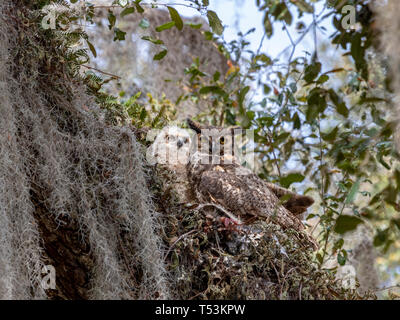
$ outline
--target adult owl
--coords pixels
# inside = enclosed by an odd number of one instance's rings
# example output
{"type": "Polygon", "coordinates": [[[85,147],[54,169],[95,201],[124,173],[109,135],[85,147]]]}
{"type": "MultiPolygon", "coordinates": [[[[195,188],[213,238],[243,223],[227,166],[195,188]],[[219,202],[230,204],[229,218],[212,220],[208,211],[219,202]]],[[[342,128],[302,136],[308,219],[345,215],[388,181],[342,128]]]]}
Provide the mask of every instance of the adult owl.
{"type": "Polygon", "coordinates": [[[197,148],[191,153],[187,168],[188,176],[199,202],[204,203],[213,203],[222,207],[244,222],[253,221],[258,218],[264,219],[275,222],[285,228],[292,228],[300,231],[305,228],[299,217],[308,207],[314,203],[313,199],[307,196],[298,195],[288,190],[267,182],[260,178],[249,169],[241,166],[235,154],[234,141],[234,128],[227,129],[209,126],[203,126],[187,118],[188,126],[197,133],[197,148]]]}

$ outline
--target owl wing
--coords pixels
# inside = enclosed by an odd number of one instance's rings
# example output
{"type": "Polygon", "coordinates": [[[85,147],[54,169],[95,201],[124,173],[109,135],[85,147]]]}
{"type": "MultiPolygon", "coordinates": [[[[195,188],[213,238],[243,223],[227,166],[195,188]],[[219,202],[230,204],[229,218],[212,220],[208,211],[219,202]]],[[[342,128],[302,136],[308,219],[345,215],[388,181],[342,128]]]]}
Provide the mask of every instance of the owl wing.
{"type": "Polygon", "coordinates": [[[315,202],[311,197],[297,194],[289,190],[268,182],[264,182],[267,188],[275,194],[278,199],[284,197],[287,199],[283,202],[283,206],[292,213],[297,216],[302,214],[307,211],[307,208],[311,206],[315,202]]]}
{"type": "Polygon", "coordinates": [[[241,176],[217,166],[212,170],[204,171],[201,175],[198,185],[198,191],[201,195],[204,201],[214,202],[222,206],[237,216],[254,216],[266,218],[276,222],[284,228],[293,228],[299,231],[304,229],[304,226],[299,219],[292,215],[280,202],[276,195],[270,190],[265,185],[261,179],[255,175],[247,175],[241,176]]]}
{"type": "MultiPolygon", "coordinates": [[[[230,168],[230,170],[235,170],[236,174],[241,175],[245,175],[252,176],[250,179],[257,180],[264,185],[261,189],[268,189],[273,192],[276,197],[281,200],[284,207],[294,215],[299,216],[308,210],[306,209],[311,206],[314,202],[313,198],[295,193],[287,189],[261,179],[257,176],[249,169],[237,163],[235,158],[231,159],[228,155],[231,164],[223,168],[230,168]]],[[[224,158],[227,156],[225,154],[224,158]]]]}

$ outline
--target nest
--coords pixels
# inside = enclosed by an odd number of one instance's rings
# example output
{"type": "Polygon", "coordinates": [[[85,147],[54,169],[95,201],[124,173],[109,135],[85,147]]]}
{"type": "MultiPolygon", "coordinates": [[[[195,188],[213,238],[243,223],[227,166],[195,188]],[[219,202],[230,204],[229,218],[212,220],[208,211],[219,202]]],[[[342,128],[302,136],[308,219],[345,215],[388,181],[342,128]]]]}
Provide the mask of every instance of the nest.
{"type": "Polygon", "coordinates": [[[334,274],[318,268],[313,257],[313,250],[305,245],[302,240],[305,236],[292,229],[283,230],[280,226],[260,220],[250,226],[235,226],[220,212],[208,212],[203,209],[192,208],[186,204],[179,203],[179,198],[169,183],[175,180],[174,173],[163,167],[157,167],[152,177],[158,177],[152,184],[159,211],[163,212],[164,228],[163,238],[169,249],[164,256],[173,284],[172,296],[179,299],[295,299],[303,300],[318,299],[354,299],[367,298],[359,295],[356,290],[345,290],[335,278],[334,274]]]}

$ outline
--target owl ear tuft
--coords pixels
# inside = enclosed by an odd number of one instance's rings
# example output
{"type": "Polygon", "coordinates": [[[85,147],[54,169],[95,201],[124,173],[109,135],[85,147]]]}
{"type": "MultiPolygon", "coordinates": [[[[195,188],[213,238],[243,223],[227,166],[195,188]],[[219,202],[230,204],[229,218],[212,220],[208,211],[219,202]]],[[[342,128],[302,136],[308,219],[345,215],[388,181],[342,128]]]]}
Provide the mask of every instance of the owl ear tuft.
{"type": "Polygon", "coordinates": [[[200,134],[201,132],[202,126],[198,123],[194,121],[189,118],[186,119],[186,120],[189,127],[190,128],[196,132],[196,133],[200,134]]]}

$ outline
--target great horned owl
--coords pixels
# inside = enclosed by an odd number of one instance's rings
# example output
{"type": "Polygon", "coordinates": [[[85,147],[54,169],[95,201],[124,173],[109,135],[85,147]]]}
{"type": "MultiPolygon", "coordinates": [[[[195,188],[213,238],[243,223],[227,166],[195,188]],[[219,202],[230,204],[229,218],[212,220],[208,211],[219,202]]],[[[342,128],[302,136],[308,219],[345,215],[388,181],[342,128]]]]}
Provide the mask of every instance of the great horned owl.
{"type": "Polygon", "coordinates": [[[314,201],[310,197],[298,195],[288,190],[262,180],[248,168],[241,166],[235,155],[234,128],[223,128],[208,126],[202,126],[188,118],[188,125],[196,134],[196,138],[185,130],[177,127],[167,127],[157,137],[152,147],[152,153],[154,158],[175,172],[177,176],[175,184],[177,190],[185,201],[194,202],[201,204],[213,204],[229,213],[239,221],[243,222],[252,221],[257,218],[263,218],[274,222],[285,228],[293,228],[299,231],[305,229],[298,216],[306,210],[314,201]]]}
{"type": "MultiPolygon", "coordinates": [[[[240,195],[237,199],[241,215],[264,215],[266,210],[270,212],[274,211],[263,207],[277,208],[277,203],[281,203],[291,214],[298,217],[306,211],[308,207],[312,205],[315,201],[310,197],[296,194],[286,189],[265,181],[261,179],[249,169],[241,166],[236,154],[237,150],[235,147],[235,128],[222,128],[210,126],[203,126],[187,118],[188,126],[197,133],[198,141],[197,155],[192,152],[189,168],[189,177],[201,191],[200,194],[207,194],[206,189],[210,190],[211,186],[219,188],[219,191],[213,189],[215,193],[222,192],[221,195],[229,196],[225,191],[230,188],[229,197],[240,190],[240,195]],[[262,210],[258,210],[253,206],[261,206],[262,210]],[[204,163],[204,158],[208,158],[208,163],[204,163]],[[282,203],[275,200],[282,199],[282,203]],[[270,196],[271,191],[274,196],[270,196]],[[208,145],[208,149],[204,145],[208,145]]],[[[226,201],[230,205],[236,202],[230,199],[226,201]]],[[[299,219],[295,219],[294,224],[298,224],[299,219]]],[[[215,199],[215,195],[208,194],[215,199]]]]}
{"type": "MultiPolygon", "coordinates": [[[[165,167],[173,172],[174,176],[169,183],[174,189],[179,200],[183,203],[189,203],[193,201],[192,192],[191,194],[187,172],[187,166],[190,156],[194,134],[188,130],[175,126],[167,126],[159,132],[153,132],[157,134],[151,147],[148,149],[146,157],[149,164],[165,167]]],[[[152,136],[148,136],[149,139],[155,138],[152,136]]]]}
{"type": "Polygon", "coordinates": [[[184,166],[188,163],[190,152],[192,137],[189,131],[175,126],[168,126],[159,131],[151,132],[157,134],[153,143],[149,149],[147,155],[147,159],[150,164],[157,164],[166,165],[175,171],[179,167],[184,166]]]}

